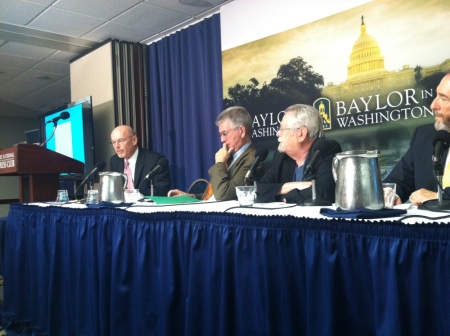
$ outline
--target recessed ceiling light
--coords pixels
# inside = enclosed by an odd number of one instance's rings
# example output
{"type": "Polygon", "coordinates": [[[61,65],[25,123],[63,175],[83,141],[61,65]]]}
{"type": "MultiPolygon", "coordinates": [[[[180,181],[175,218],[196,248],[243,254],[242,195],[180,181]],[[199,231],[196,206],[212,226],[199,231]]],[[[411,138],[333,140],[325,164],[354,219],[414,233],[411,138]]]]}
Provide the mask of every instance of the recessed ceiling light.
{"type": "Polygon", "coordinates": [[[46,80],[48,80],[52,78],[46,75],[39,75],[34,77],[37,79],[46,80]]]}

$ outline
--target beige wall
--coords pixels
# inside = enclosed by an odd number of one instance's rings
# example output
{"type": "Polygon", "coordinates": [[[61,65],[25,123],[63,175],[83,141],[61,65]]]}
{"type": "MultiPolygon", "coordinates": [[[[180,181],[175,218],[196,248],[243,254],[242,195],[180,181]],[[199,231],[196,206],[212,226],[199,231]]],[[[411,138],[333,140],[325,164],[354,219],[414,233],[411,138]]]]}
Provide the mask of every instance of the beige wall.
{"type": "Polygon", "coordinates": [[[70,64],[71,100],[74,101],[88,96],[92,96],[93,106],[94,132],[94,152],[96,162],[103,161],[108,165],[105,170],[109,170],[109,159],[114,153],[113,148],[109,145],[110,137],[110,133],[115,126],[114,113],[114,109],[112,49],[112,43],[107,43],[84,56],[76,60],[70,64]]]}

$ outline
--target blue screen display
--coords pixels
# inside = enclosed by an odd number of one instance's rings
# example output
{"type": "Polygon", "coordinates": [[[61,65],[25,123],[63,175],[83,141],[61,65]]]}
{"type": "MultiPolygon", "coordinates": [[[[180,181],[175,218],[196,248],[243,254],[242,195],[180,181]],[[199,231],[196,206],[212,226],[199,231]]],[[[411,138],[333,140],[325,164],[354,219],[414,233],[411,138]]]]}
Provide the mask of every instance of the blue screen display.
{"type": "Polygon", "coordinates": [[[54,124],[51,120],[58,117],[61,113],[66,111],[71,115],[67,120],[58,120],[56,130],[54,136],[47,142],[46,147],[49,149],[82,162],[86,164],[85,150],[84,145],[83,109],[81,104],[79,104],[52,114],[47,115],[44,119],[45,125],[45,138],[50,137],[53,131],[54,124]]]}

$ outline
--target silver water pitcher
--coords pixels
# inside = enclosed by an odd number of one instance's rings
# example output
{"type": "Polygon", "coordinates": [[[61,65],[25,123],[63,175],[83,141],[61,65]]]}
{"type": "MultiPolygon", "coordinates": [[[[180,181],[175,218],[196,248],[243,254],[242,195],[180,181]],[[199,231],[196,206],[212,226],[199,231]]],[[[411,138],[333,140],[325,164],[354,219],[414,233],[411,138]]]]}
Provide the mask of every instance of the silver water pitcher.
{"type": "Polygon", "coordinates": [[[114,172],[103,172],[99,173],[100,177],[99,192],[100,201],[106,201],[116,203],[120,203],[124,202],[124,191],[126,187],[127,183],[127,177],[125,174],[114,172]]]}
{"type": "Polygon", "coordinates": [[[384,208],[384,197],[380,169],[378,160],[379,154],[378,150],[356,150],[337,153],[333,159],[332,171],[335,182],[336,180],[335,197],[336,206],[346,210],[352,210],[365,209],[378,210],[384,208]]]}

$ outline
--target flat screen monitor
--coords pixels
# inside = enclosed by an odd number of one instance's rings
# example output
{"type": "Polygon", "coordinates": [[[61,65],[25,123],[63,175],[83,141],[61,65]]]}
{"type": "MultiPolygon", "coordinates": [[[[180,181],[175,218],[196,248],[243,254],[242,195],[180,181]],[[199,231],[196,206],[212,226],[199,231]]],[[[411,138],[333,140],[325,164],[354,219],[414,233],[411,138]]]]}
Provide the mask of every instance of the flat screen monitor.
{"type": "Polygon", "coordinates": [[[92,97],[90,96],[67,105],[43,114],[39,116],[41,143],[43,143],[50,138],[53,132],[55,123],[53,119],[63,116],[68,118],[57,119],[57,125],[54,136],[45,144],[46,148],[80,161],[85,164],[85,173],[94,170],[94,153],[93,130],[92,97]]]}

